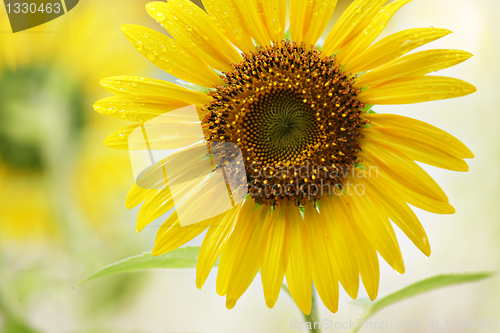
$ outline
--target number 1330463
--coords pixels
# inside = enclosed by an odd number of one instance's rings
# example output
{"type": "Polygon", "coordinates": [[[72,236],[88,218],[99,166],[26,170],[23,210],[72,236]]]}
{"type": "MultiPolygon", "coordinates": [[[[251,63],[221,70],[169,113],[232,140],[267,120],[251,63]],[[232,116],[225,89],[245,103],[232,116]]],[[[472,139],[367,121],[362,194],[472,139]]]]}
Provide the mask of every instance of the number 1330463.
{"type": "Polygon", "coordinates": [[[12,3],[14,4],[7,3],[6,6],[8,14],[13,13],[17,14],[22,13],[59,13],[63,10],[60,3],[50,3],[42,4],[38,5],[34,3],[12,3]]]}

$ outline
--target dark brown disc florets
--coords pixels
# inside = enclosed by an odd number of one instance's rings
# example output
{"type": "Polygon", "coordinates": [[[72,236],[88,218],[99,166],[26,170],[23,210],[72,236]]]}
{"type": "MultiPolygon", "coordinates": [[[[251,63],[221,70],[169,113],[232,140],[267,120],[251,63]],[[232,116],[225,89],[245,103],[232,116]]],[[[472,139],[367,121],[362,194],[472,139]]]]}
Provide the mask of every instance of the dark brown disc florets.
{"type": "Polygon", "coordinates": [[[231,142],[240,146],[244,160],[249,192],[258,204],[280,205],[284,202],[305,205],[308,200],[315,202],[325,193],[330,193],[343,184],[343,180],[358,161],[357,154],[360,150],[358,139],[362,137],[361,132],[366,123],[361,117],[363,105],[356,97],[360,90],[353,85],[355,77],[343,72],[332,58],[323,56],[316,47],[307,48],[294,42],[284,41],[273,46],[259,47],[255,53],[245,54],[242,62],[234,65],[234,71],[224,73],[225,86],[219,86],[210,94],[214,100],[203,108],[208,112],[203,122],[208,141],[231,142]]]}

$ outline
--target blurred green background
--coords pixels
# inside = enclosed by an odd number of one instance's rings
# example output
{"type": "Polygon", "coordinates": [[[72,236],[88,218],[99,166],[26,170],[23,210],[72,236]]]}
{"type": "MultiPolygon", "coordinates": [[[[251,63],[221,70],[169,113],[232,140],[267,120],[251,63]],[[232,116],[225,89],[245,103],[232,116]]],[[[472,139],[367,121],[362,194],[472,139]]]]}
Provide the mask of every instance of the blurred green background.
{"type": "MultiPolygon", "coordinates": [[[[126,41],[120,30],[121,23],[141,24],[163,31],[146,13],[143,0],[87,0],[59,19],[34,29],[13,35],[9,28],[4,6],[0,10],[0,176],[0,332],[42,332],[61,333],[84,332],[298,332],[290,326],[290,320],[302,321],[301,313],[288,295],[282,293],[274,309],[266,308],[259,276],[232,311],[225,309],[224,299],[216,295],[214,271],[201,292],[195,288],[195,270],[157,271],[107,277],[73,289],[74,285],[102,266],[129,256],[151,251],[156,230],[153,226],[136,235],[134,225],[138,209],[127,211],[123,204],[127,190],[133,180],[127,153],[114,151],[103,146],[102,140],[112,132],[124,126],[125,122],[96,114],[92,109],[92,103],[108,94],[97,85],[100,78],[115,75],[136,75],[175,80],[154,67],[126,41]],[[23,154],[12,155],[13,146],[23,154]]],[[[428,235],[433,251],[428,259],[399,231],[398,237],[406,264],[406,273],[400,276],[381,260],[380,297],[426,277],[442,273],[485,270],[497,271],[500,266],[500,172],[496,163],[500,162],[499,102],[500,48],[498,41],[500,2],[496,0],[415,0],[396,14],[381,37],[408,28],[431,26],[450,29],[454,33],[425,47],[463,49],[476,55],[463,64],[443,71],[439,75],[458,77],[477,86],[479,92],[463,98],[404,106],[375,106],[379,113],[395,113],[420,119],[445,130],[462,140],[475,154],[468,173],[457,173],[424,166],[447,193],[457,212],[449,216],[434,215],[415,209],[428,235]]],[[[451,287],[407,300],[375,315],[372,322],[415,322],[500,319],[500,288],[499,277],[475,284],[451,287]]],[[[339,313],[332,314],[320,304],[320,318],[342,322],[359,319],[363,312],[341,290],[339,313]]],[[[352,1],[340,0],[331,25],[352,1]]],[[[438,332],[455,332],[442,324],[438,332]]],[[[200,236],[188,245],[201,245],[200,236]]],[[[363,289],[359,297],[367,297],[363,289]]]]}

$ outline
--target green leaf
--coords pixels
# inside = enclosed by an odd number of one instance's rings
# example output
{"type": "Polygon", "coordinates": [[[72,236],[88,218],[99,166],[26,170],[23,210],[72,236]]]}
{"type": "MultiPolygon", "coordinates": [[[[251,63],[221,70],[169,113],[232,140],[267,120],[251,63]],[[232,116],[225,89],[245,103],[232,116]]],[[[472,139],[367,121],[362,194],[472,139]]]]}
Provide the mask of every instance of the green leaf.
{"type": "Polygon", "coordinates": [[[154,256],[150,253],[146,253],[128,258],[109,265],[104,267],[77,284],[75,287],[85,283],[91,280],[114,274],[131,272],[154,269],[165,269],[188,268],[195,268],[200,248],[198,247],[187,247],[181,248],[159,256],[154,256]]]}
{"type": "Polygon", "coordinates": [[[465,283],[479,281],[491,277],[496,273],[492,272],[474,272],[472,273],[461,273],[445,274],[432,277],[422,280],[389,295],[373,303],[366,318],[368,318],[377,312],[393,304],[408,298],[437,289],[449,286],[465,283]]]}

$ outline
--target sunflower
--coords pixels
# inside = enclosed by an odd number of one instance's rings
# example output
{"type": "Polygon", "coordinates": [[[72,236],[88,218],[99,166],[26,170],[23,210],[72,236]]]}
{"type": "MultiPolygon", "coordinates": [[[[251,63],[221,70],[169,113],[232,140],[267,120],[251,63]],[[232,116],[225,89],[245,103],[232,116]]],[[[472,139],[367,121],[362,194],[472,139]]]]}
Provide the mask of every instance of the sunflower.
{"type": "MultiPolygon", "coordinates": [[[[450,30],[429,27],[405,30],[375,41],[394,13],[412,0],[355,0],[344,12],[324,40],[320,39],[335,8],[336,0],[290,0],[288,24],[285,0],[259,1],[202,0],[206,12],[187,0],[148,3],[147,12],[166,29],[172,38],[143,26],[125,25],[121,27],[129,41],[154,64],[179,79],[179,85],[158,80],[134,77],[115,77],[102,80],[102,85],[117,96],[96,102],[97,112],[139,123],[118,131],[104,141],[107,146],[117,149],[129,149],[127,138],[137,128],[152,119],[187,105],[196,105],[206,142],[229,143],[240,149],[246,173],[232,176],[246,179],[244,200],[226,212],[192,225],[182,226],[176,211],[162,224],[157,234],[153,254],[160,255],[178,248],[207,229],[198,258],[196,284],[201,288],[216,261],[220,258],[216,288],[219,295],[226,296],[226,307],[232,309],[260,270],[266,303],[271,308],[275,305],[285,276],[291,296],[304,313],[310,314],[313,282],[325,306],[334,313],[338,310],[339,282],[352,298],[357,298],[360,276],[370,299],[377,298],[380,273],[377,252],[400,274],[405,270],[400,249],[390,221],[394,222],[425,255],[430,255],[430,246],[425,231],[409,205],[439,214],[453,214],[454,210],[445,194],[437,184],[415,161],[454,171],[468,171],[465,159],[474,157],[469,149],[455,137],[427,123],[398,115],[374,113],[374,104],[408,104],[464,96],[477,90],[473,85],[457,79],[426,74],[458,64],[471,57],[469,53],[457,50],[430,50],[407,54],[418,47],[448,35],[450,30]]],[[[178,211],[183,207],[195,212],[204,204],[218,205],[205,182],[197,188],[205,202],[190,200],[194,194],[181,193],[185,200],[175,205],[173,188],[154,189],[133,185],[125,202],[128,209],[142,203],[137,223],[138,231],[174,207],[178,211]]],[[[195,160],[188,158],[177,166],[179,175],[187,171],[195,160]]]]}
{"type": "MultiPolygon", "coordinates": [[[[116,186],[122,177],[116,171],[126,158],[104,154],[102,150],[96,150],[94,138],[109,130],[110,122],[87,112],[95,99],[101,96],[98,83],[103,72],[113,75],[123,74],[125,69],[130,70],[130,62],[117,62],[110,60],[121,53],[122,46],[114,41],[113,34],[99,35],[101,27],[113,28],[119,22],[95,8],[105,9],[94,0],[80,5],[63,17],[25,32],[12,34],[6,12],[0,12],[0,152],[0,235],[3,243],[11,240],[25,245],[34,240],[43,242],[56,238],[69,226],[68,220],[81,215],[98,226],[111,213],[110,202],[107,198],[117,193],[116,186]],[[105,48],[112,43],[115,48],[105,48]],[[109,186],[110,182],[115,182],[115,187],[109,186]]],[[[138,64],[132,70],[144,70],[145,66],[138,64]]]]}

